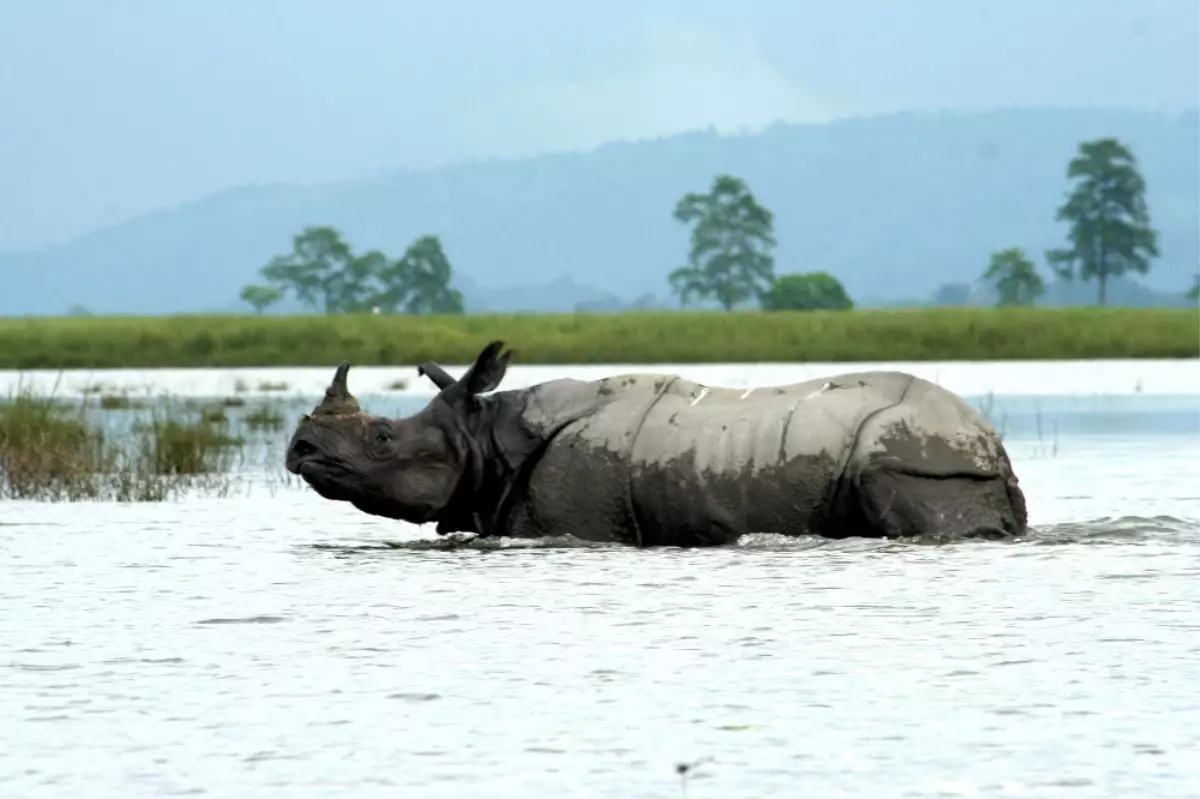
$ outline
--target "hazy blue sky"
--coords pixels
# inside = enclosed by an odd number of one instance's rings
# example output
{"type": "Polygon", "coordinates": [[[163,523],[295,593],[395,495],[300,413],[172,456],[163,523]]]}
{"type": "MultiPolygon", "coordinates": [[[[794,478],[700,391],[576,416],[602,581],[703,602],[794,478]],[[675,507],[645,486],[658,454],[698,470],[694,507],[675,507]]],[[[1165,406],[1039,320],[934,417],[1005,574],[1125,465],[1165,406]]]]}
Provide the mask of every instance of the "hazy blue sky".
{"type": "Polygon", "coordinates": [[[813,121],[902,109],[1091,106],[1177,111],[1200,105],[1200,2],[1183,0],[664,0],[592,2],[461,0],[0,0],[0,250],[43,245],[148,210],[246,183],[331,180],[379,173],[380,169],[591,147],[609,140],[658,136],[711,125],[724,132],[758,128],[774,120],[813,121]]]}

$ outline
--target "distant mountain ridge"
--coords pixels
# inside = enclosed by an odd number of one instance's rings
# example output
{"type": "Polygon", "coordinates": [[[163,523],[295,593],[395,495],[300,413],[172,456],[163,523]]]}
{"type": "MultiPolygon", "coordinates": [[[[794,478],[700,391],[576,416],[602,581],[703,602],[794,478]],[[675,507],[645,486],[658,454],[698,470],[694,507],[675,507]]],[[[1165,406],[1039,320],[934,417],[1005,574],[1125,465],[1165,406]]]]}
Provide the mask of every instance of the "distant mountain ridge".
{"type": "Polygon", "coordinates": [[[48,249],[0,254],[0,315],[59,314],[76,304],[96,313],[159,313],[244,310],[236,296],[268,258],[289,248],[291,235],[307,224],[337,225],[356,250],[378,247],[397,258],[413,239],[427,233],[440,236],[470,310],[571,310],[577,305],[652,296],[672,305],[665,276],[685,260],[689,231],[670,217],[675,203],[687,191],[706,190],[717,172],[739,175],[775,215],[777,272],[826,270],[840,278],[856,301],[878,304],[929,296],[943,283],[978,280],[992,250],[1021,246],[1041,265],[1043,249],[1065,243],[1066,226],[1053,219],[1067,189],[1065,169],[1080,140],[1113,135],[1130,144],[1146,176],[1152,222],[1159,231],[1161,255],[1141,284],[1173,296],[1189,288],[1200,257],[1200,110],[1172,117],[1133,112],[1094,110],[1017,109],[975,113],[904,113],[811,125],[776,125],[756,135],[732,138],[699,131],[651,141],[609,144],[587,153],[548,154],[519,160],[478,162],[324,185],[238,187],[174,208],[154,211],[48,249]]]}

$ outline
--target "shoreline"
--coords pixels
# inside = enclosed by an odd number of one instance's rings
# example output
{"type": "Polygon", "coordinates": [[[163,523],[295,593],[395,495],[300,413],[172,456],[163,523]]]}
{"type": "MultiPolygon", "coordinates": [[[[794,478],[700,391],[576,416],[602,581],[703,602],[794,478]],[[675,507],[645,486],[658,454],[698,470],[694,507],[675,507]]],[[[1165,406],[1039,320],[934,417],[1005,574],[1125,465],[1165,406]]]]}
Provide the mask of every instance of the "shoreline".
{"type": "MultiPolygon", "coordinates": [[[[882,369],[908,372],[946,387],[962,396],[1087,396],[1200,395],[1200,358],[1182,359],[1107,359],[1056,361],[938,361],[681,364],[512,364],[501,389],[514,389],[565,377],[586,381],[623,373],[672,372],[707,385],[745,388],[792,383],[841,373],[882,369]]],[[[336,364],[319,367],[219,367],[40,370],[0,370],[0,400],[14,394],[28,386],[37,393],[72,399],[94,394],[128,394],[132,396],[219,397],[234,396],[287,398],[321,396],[336,364]]],[[[358,395],[430,397],[437,392],[428,379],[417,376],[415,365],[352,367],[349,378],[351,390],[358,395]],[[393,388],[397,381],[405,381],[405,388],[393,388]]],[[[442,364],[454,376],[460,375],[467,365],[442,364]]]]}

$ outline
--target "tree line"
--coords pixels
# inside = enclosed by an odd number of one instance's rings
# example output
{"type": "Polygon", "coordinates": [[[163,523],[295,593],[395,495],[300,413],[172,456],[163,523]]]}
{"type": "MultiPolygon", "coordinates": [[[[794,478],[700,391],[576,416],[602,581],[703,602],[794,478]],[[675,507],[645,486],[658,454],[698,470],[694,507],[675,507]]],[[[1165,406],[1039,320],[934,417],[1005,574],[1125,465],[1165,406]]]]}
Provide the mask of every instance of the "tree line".
{"type": "MultiPolygon", "coordinates": [[[[776,243],[771,212],[761,205],[743,181],[730,175],[718,175],[707,194],[687,194],[676,207],[675,219],[693,226],[688,263],[669,274],[670,285],[685,306],[693,297],[714,299],[726,310],[755,298],[765,310],[853,307],[840,282],[824,271],[775,277],[772,250],[776,243]]],[[[1056,214],[1056,221],[1068,223],[1067,246],[1047,250],[1045,257],[1050,268],[1061,280],[1097,280],[1099,306],[1106,305],[1108,280],[1130,273],[1146,274],[1158,252],[1156,231],[1152,228],[1145,198],[1145,183],[1131,149],[1113,137],[1081,142],[1065,173],[1073,185],[1056,214]]],[[[1045,291],[1045,283],[1036,265],[1021,247],[1008,247],[993,253],[981,277],[995,289],[998,306],[1032,305],[1045,291]]],[[[1200,298],[1199,274],[1186,297],[1200,298]]]]}
{"type": "MultiPolygon", "coordinates": [[[[1052,272],[1064,280],[1097,281],[1097,305],[1106,306],[1108,280],[1132,273],[1147,274],[1152,260],[1159,255],[1157,232],[1151,225],[1145,194],[1146,185],[1131,149],[1112,137],[1082,142],[1067,168],[1067,179],[1074,183],[1063,204],[1056,211],[1056,221],[1068,223],[1067,246],[1046,250],[1045,259],[1052,272]]],[[[983,275],[995,288],[999,305],[1030,305],[1045,292],[1045,284],[1035,264],[1020,247],[1009,247],[993,254],[983,275]]],[[[1200,282],[1200,275],[1187,296],[1195,298],[1200,282]]]]}
{"type": "Polygon", "coordinates": [[[695,298],[716,300],[725,311],[753,299],[765,310],[849,310],[854,306],[840,281],[825,271],[776,276],[772,251],[777,242],[773,232],[773,214],[759,203],[744,181],[731,175],[717,175],[708,193],[687,193],[677,202],[673,217],[681,223],[692,226],[688,262],[669,273],[668,282],[683,306],[695,298]]]}
{"type": "MultiPolygon", "coordinates": [[[[855,306],[839,280],[825,271],[776,275],[773,251],[776,245],[773,213],[760,203],[742,179],[720,173],[706,193],[688,192],[677,202],[672,216],[691,229],[687,262],[668,274],[669,287],[684,307],[696,299],[714,301],[727,311],[753,301],[765,310],[848,310],[855,306]]],[[[356,255],[334,227],[310,226],[293,237],[292,252],[272,258],[260,271],[265,283],[245,286],[240,298],[260,312],[290,292],[305,306],[324,313],[358,313],[363,312],[463,314],[463,296],[451,286],[452,268],[437,235],[420,236],[397,261],[376,249],[356,255]]],[[[1158,254],[1157,233],[1151,225],[1145,197],[1145,182],[1130,148],[1112,137],[1081,142],[1065,173],[1071,186],[1055,220],[1068,223],[1067,246],[1046,250],[1045,259],[1053,273],[1063,280],[1097,280],[1099,305],[1106,305],[1108,280],[1130,273],[1146,274],[1158,254]]],[[[1032,305],[1045,291],[1046,285],[1036,265],[1021,247],[1007,247],[992,254],[981,278],[995,289],[998,306],[1032,305]]],[[[1199,274],[1187,297],[1200,298],[1199,274]]]]}
{"type": "Polygon", "coordinates": [[[258,271],[265,282],[244,286],[240,297],[260,313],[290,293],[306,307],[325,314],[375,312],[418,314],[460,314],[464,312],[463,296],[451,284],[452,268],[437,236],[425,235],[415,240],[399,259],[392,260],[377,248],[356,255],[336,228],[325,226],[309,226],[293,236],[291,252],[274,257],[258,271]]]}

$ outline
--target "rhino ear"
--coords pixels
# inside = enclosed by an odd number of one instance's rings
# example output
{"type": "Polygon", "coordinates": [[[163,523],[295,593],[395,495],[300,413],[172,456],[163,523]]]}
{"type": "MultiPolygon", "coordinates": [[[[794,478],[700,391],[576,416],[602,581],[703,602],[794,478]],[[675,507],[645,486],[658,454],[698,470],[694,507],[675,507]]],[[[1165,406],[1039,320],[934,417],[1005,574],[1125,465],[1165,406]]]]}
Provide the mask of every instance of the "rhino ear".
{"type": "Polygon", "coordinates": [[[440,390],[444,390],[457,382],[443,369],[435,363],[431,362],[427,362],[417,367],[418,376],[427,376],[435,385],[440,390]]]}
{"type": "Polygon", "coordinates": [[[468,397],[493,390],[498,387],[503,380],[512,351],[499,354],[503,347],[503,341],[493,341],[486,346],[477,357],[474,363],[461,378],[442,392],[448,401],[460,401],[468,397]]]}
{"type": "Polygon", "coordinates": [[[462,379],[468,393],[473,395],[496,389],[502,383],[512,351],[500,354],[504,345],[503,341],[493,341],[487,345],[477,358],[475,362],[462,379]]]}

